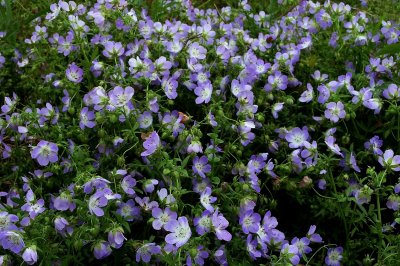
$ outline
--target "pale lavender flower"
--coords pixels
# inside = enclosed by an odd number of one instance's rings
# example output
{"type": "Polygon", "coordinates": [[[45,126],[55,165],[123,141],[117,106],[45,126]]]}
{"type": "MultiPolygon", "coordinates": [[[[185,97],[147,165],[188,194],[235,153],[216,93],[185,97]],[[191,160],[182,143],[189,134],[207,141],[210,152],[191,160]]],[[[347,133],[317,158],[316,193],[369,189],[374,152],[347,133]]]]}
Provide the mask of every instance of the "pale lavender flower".
{"type": "Polygon", "coordinates": [[[275,89],[283,90],[287,90],[286,89],[288,85],[288,78],[287,76],[282,74],[280,71],[276,71],[268,77],[268,82],[264,87],[264,88],[267,92],[271,91],[275,89]]]}
{"type": "Polygon", "coordinates": [[[139,115],[138,120],[139,124],[139,128],[145,129],[151,126],[153,122],[152,112],[146,111],[139,115]]]}
{"type": "Polygon", "coordinates": [[[289,243],[284,243],[281,249],[281,257],[282,255],[285,257],[289,259],[293,266],[294,265],[298,265],[300,261],[300,257],[298,255],[299,252],[297,246],[288,244],[289,243]]]}
{"type": "Polygon", "coordinates": [[[153,228],[156,230],[161,230],[161,228],[165,226],[169,221],[178,219],[177,218],[177,213],[173,211],[171,211],[168,207],[163,211],[162,209],[158,208],[153,208],[152,211],[152,215],[155,219],[152,223],[153,228]]]}
{"type": "Polygon", "coordinates": [[[171,220],[166,224],[164,225],[164,229],[170,232],[172,232],[166,236],[165,241],[169,244],[176,245],[178,248],[182,246],[187,243],[191,236],[191,229],[190,229],[188,221],[186,217],[179,217],[178,220],[171,220]]]}
{"type": "Polygon", "coordinates": [[[131,199],[126,202],[127,203],[122,202],[118,203],[119,208],[117,209],[116,213],[123,217],[126,221],[128,221],[141,220],[140,209],[141,208],[137,207],[132,199],[131,199]]]}
{"type": "Polygon", "coordinates": [[[73,63],[69,65],[66,71],[66,75],[67,79],[74,83],[80,83],[83,79],[83,77],[84,71],[74,63],[73,63]]]}
{"type": "Polygon", "coordinates": [[[232,235],[226,230],[225,230],[229,225],[229,223],[223,215],[218,213],[218,210],[216,210],[212,216],[211,221],[212,221],[212,225],[214,229],[216,235],[219,240],[222,240],[229,241],[232,239],[232,235]]]}
{"type": "MultiPolygon", "coordinates": [[[[209,253],[208,252],[204,250],[204,247],[200,245],[201,246],[198,246],[193,259],[195,264],[200,266],[204,265],[204,259],[206,259],[209,257],[209,253]]],[[[188,255],[186,261],[187,266],[192,266],[193,264],[191,255],[188,251],[188,255]]]]}
{"type": "Polygon", "coordinates": [[[206,57],[207,50],[202,46],[200,45],[196,42],[194,42],[188,47],[187,51],[191,59],[192,58],[199,60],[205,59],[206,57]]]}
{"type": "Polygon", "coordinates": [[[130,175],[126,175],[121,182],[121,186],[124,191],[127,195],[131,196],[135,195],[136,191],[135,193],[134,187],[136,186],[136,180],[130,175]]]}
{"type": "Polygon", "coordinates": [[[329,149],[336,154],[342,156],[340,157],[344,157],[344,156],[340,151],[340,147],[335,143],[336,139],[332,136],[328,136],[325,138],[325,142],[329,149]]]}
{"type": "Polygon", "coordinates": [[[169,99],[174,99],[178,96],[177,91],[178,83],[177,79],[168,75],[164,75],[164,76],[161,82],[161,86],[163,89],[166,95],[169,99]]]}
{"type": "Polygon", "coordinates": [[[323,242],[321,237],[320,235],[315,233],[316,229],[316,226],[315,225],[311,225],[308,231],[306,236],[307,236],[308,240],[309,238],[311,242],[317,243],[321,243],[323,242]]]}
{"type": "Polygon", "coordinates": [[[226,256],[225,247],[224,245],[221,245],[216,251],[214,254],[214,257],[216,261],[219,265],[226,266],[228,266],[228,261],[226,256]]]}
{"type": "Polygon", "coordinates": [[[326,118],[335,123],[339,121],[339,119],[343,119],[346,115],[346,112],[345,112],[343,103],[339,101],[340,102],[334,103],[336,102],[331,102],[326,105],[325,116],[326,118]]]}
{"type": "Polygon", "coordinates": [[[112,250],[110,245],[107,241],[103,241],[103,240],[98,242],[94,245],[93,252],[96,259],[102,259],[108,257],[112,252],[112,250]]]}
{"type": "Polygon", "coordinates": [[[277,119],[278,117],[278,112],[282,111],[283,109],[284,103],[276,103],[272,106],[272,110],[271,111],[274,118],[277,119]]]}
{"type": "Polygon", "coordinates": [[[66,236],[66,232],[67,233],[70,235],[72,234],[73,230],[73,228],[69,226],[69,224],[67,220],[65,218],[61,217],[57,217],[54,221],[55,228],[59,234],[60,233],[62,236],[66,236]]]}
{"type": "Polygon", "coordinates": [[[146,157],[154,153],[161,144],[160,143],[160,139],[158,135],[155,131],[153,131],[148,138],[144,141],[143,146],[146,150],[141,153],[141,156],[146,157]]]}
{"type": "Polygon", "coordinates": [[[325,261],[326,265],[331,266],[340,266],[340,261],[342,260],[343,256],[342,257],[343,249],[342,247],[338,247],[336,248],[329,248],[327,254],[326,258],[325,256],[325,261]]]}
{"type": "Polygon", "coordinates": [[[197,105],[198,104],[205,103],[209,103],[211,99],[212,91],[213,93],[213,88],[211,82],[207,81],[209,82],[206,82],[197,86],[194,91],[197,97],[195,101],[197,105]]]}
{"type": "Polygon", "coordinates": [[[200,217],[195,217],[193,220],[193,222],[196,228],[196,232],[200,235],[203,235],[210,231],[212,226],[211,212],[207,210],[205,210],[201,215],[200,217]]]}
{"type": "Polygon", "coordinates": [[[199,140],[191,139],[190,135],[186,140],[187,140],[188,143],[190,140],[190,143],[187,148],[187,152],[190,153],[203,153],[203,150],[201,142],[199,140]]]}
{"type": "Polygon", "coordinates": [[[143,184],[143,190],[148,193],[150,193],[154,191],[155,187],[155,185],[158,185],[158,180],[154,179],[150,179],[146,180],[143,184]]]}
{"type": "Polygon", "coordinates": [[[157,245],[154,243],[147,243],[137,249],[136,254],[136,261],[138,264],[141,260],[142,261],[145,263],[149,263],[152,255],[156,255],[161,254],[161,247],[157,245]]]}
{"type": "Polygon", "coordinates": [[[382,94],[386,99],[393,100],[399,100],[400,96],[400,88],[395,84],[390,84],[387,89],[384,90],[382,94]]]}
{"type": "Polygon", "coordinates": [[[382,166],[392,170],[395,171],[400,171],[400,155],[394,155],[394,154],[393,150],[389,149],[385,151],[384,154],[378,157],[378,161],[382,166]]]}
{"type": "Polygon", "coordinates": [[[253,233],[257,233],[257,232],[259,229],[261,218],[261,216],[257,213],[255,213],[251,210],[240,212],[239,223],[242,227],[242,231],[246,234],[253,233]]]}
{"type": "Polygon", "coordinates": [[[132,98],[134,94],[134,90],[133,88],[129,86],[125,88],[125,89],[119,86],[116,86],[115,88],[108,93],[110,104],[114,107],[123,107],[127,105],[128,103],[132,98]]]}
{"type": "Polygon", "coordinates": [[[103,207],[107,206],[108,202],[108,200],[105,196],[103,191],[97,191],[96,193],[91,196],[88,203],[89,206],[89,210],[91,214],[95,214],[96,216],[100,217],[104,215],[104,212],[102,208],[103,207]]]}
{"type": "Polygon", "coordinates": [[[42,140],[37,144],[39,145],[35,146],[31,152],[31,156],[32,158],[37,160],[38,163],[42,166],[47,166],[50,162],[54,163],[58,161],[58,149],[57,144],[50,142],[42,140]]]}
{"type": "Polygon", "coordinates": [[[92,120],[96,119],[95,118],[95,115],[93,111],[89,111],[88,107],[85,107],[81,110],[80,115],[80,120],[79,124],[81,129],[83,130],[85,127],[89,128],[93,128],[96,124],[96,122],[92,120]]]}
{"type": "Polygon", "coordinates": [[[123,229],[121,228],[116,228],[118,229],[114,229],[108,232],[108,242],[110,243],[111,247],[118,249],[121,247],[126,239],[123,234],[123,229]]]}
{"type": "Polygon", "coordinates": [[[307,90],[302,93],[299,99],[300,102],[307,103],[313,100],[314,94],[312,85],[309,83],[307,83],[307,90]]]}
{"type": "Polygon", "coordinates": [[[193,160],[193,164],[192,169],[195,174],[197,174],[203,178],[206,178],[206,174],[211,172],[211,166],[212,165],[208,164],[208,160],[206,156],[203,155],[203,156],[199,158],[197,155],[193,160]]]}
{"type": "Polygon", "coordinates": [[[7,212],[0,212],[0,232],[5,231],[16,230],[19,228],[13,223],[16,223],[19,219],[16,215],[10,214],[7,212]]]}
{"type": "Polygon", "coordinates": [[[12,252],[17,254],[20,253],[25,246],[25,244],[22,237],[19,233],[12,231],[2,231],[4,232],[0,232],[0,243],[3,249],[12,251],[12,252]]]}
{"type": "Polygon", "coordinates": [[[104,45],[103,55],[108,58],[118,57],[123,55],[124,51],[125,51],[123,45],[119,42],[107,41],[104,45]]]}
{"type": "Polygon", "coordinates": [[[36,246],[32,246],[25,249],[22,255],[23,260],[29,265],[32,265],[36,263],[38,259],[37,251],[36,250],[36,246]]]}
{"type": "Polygon", "coordinates": [[[290,142],[289,143],[289,147],[292,148],[296,149],[300,147],[304,146],[305,142],[308,141],[309,137],[308,129],[305,125],[302,129],[298,128],[299,127],[294,128],[288,132],[287,133],[285,136],[286,141],[290,142]]]}
{"type": "Polygon", "coordinates": [[[296,237],[292,239],[291,244],[297,247],[298,251],[298,256],[301,257],[305,254],[307,254],[311,252],[312,250],[308,245],[310,244],[310,240],[306,237],[299,239],[296,237]]]}
{"type": "Polygon", "coordinates": [[[211,195],[212,191],[210,187],[206,187],[206,189],[201,193],[200,198],[200,202],[205,209],[213,213],[214,209],[211,204],[215,202],[217,199],[216,197],[212,197],[211,195]]]}

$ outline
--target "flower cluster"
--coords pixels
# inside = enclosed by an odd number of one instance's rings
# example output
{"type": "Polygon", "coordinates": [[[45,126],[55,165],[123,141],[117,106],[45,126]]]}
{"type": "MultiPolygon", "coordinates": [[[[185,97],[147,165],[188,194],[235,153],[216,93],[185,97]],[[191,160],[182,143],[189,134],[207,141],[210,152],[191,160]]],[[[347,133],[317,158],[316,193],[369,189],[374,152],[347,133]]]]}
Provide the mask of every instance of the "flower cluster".
{"type": "MultiPolygon", "coordinates": [[[[365,4],[354,9],[345,3],[273,0],[264,12],[242,0],[235,6],[200,8],[189,0],[132,1],[95,0],[79,2],[59,0],[37,15],[21,33],[25,41],[13,48],[9,41],[16,33],[0,31],[0,94],[4,101],[0,106],[0,255],[0,265],[16,262],[51,264],[93,264],[99,259],[108,264],[229,265],[260,264],[283,265],[316,264],[337,265],[355,260],[361,265],[370,254],[380,264],[392,255],[385,253],[400,246],[394,241],[386,245],[384,239],[390,239],[399,220],[400,182],[395,176],[400,170],[400,57],[393,49],[398,48],[400,25],[393,21],[380,20],[370,15],[365,4]],[[336,229],[328,225],[338,221],[336,229]]],[[[10,8],[10,0],[0,10],[10,8]]]]}

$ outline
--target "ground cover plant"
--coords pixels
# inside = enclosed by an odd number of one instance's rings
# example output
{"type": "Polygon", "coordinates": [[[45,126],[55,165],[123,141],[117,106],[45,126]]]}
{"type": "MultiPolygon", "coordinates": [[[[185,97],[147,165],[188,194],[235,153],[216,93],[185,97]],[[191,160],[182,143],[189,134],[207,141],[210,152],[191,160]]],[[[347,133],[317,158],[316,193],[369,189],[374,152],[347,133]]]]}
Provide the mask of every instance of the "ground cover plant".
{"type": "Polygon", "coordinates": [[[173,0],[136,1],[132,0],[62,1],[20,1],[2,0],[0,11],[0,265],[148,265],[398,265],[400,242],[398,235],[400,219],[400,115],[399,26],[396,15],[400,7],[389,1],[383,14],[377,1],[322,2],[285,0],[273,1],[205,1],[173,0]]]}

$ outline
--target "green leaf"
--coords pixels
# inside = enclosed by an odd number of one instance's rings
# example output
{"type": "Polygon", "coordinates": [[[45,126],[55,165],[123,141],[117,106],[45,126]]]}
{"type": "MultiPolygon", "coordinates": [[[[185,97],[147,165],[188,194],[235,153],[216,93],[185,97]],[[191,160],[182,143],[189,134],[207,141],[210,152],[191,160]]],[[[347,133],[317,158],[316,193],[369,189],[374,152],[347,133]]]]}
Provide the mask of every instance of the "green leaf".
{"type": "Polygon", "coordinates": [[[387,54],[394,55],[400,53],[400,43],[394,43],[396,44],[385,45],[379,52],[378,50],[378,55],[382,55],[387,54]]]}

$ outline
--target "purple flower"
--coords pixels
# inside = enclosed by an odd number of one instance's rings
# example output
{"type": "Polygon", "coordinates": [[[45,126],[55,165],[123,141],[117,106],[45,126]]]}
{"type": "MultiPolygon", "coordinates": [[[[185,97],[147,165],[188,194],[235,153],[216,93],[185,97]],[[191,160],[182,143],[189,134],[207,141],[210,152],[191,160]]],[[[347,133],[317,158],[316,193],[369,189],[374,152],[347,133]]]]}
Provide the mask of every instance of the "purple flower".
{"type": "Polygon", "coordinates": [[[193,259],[196,265],[200,265],[200,266],[204,265],[204,259],[208,258],[209,257],[209,253],[206,251],[205,251],[203,246],[199,246],[198,245],[197,250],[191,250],[188,254],[186,261],[187,266],[192,266],[193,264],[192,259],[192,254],[194,257],[193,259]]]}
{"type": "Polygon", "coordinates": [[[125,88],[125,89],[119,86],[116,86],[115,88],[108,93],[110,101],[110,104],[114,107],[125,107],[132,98],[134,94],[134,90],[133,88],[129,86],[125,88]]]}
{"type": "MultiPolygon", "coordinates": [[[[32,193],[32,198],[29,196],[28,200],[29,202],[25,204],[20,208],[23,210],[29,212],[29,215],[31,219],[35,219],[37,215],[45,211],[44,202],[44,200],[43,199],[39,199],[34,205],[32,202],[33,198],[33,194],[32,193]]],[[[26,193],[29,195],[31,194],[26,193]]]]}
{"type": "Polygon", "coordinates": [[[139,128],[145,129],[151,126],[153,122],[152,112],[146,111],[139,115],[138,120],[139,124],[139,128]]]}
{"type": "Polygon", "coordinates": [[[312,242],[317,243],[321,243],[323,242],[321,237],[320,235],[315,233],[316,229],[316,226],[315,225],[311,225],[307,233],[307,238],[312,242]]]}
{"type": "Polygon", "coordinates": [[[399,155],[395,155],[394,157],[394,153],[393,150],[389,149],[384,152],[384,154],[378,157],[378,161],[382,166],[392,170],[395,171],[400,171],[400,157],[399,155]]]}
{"type": "Polygon", "coordinates": [[[154,186],[159,184],[158,180],[154,179],[149,179],[147,180],[143,183],[143,190],[148,193],[149,193],[153,192],[155,188],[154,186]]]}
{"type": "Polygon", "coordinates": [[[299,253],[298,248],[294,245],[290,245],[287,243],[283,245],[281,251],[281,256],[285,256],[284,257],[289,259],[293,266],[294,265],[298,265],[300,261],[300,257],[297,254],[299,253]]]}
{"type": "Polygon", "coordinates": [[[201,194],[200,198],[200,202],[205,209],[213,213],[214,209],[211,204],[212,203],[214,203],[217,199],[216,197],[212,197],[211,195],[212,191],[210,187],[206,187],[206,188],[201,194]]]}
{"type": "Polygon", "coordinates": [[[156,230],[161,230],[162,227],[166,225],[169,221],[178,219],[177,218],[177,213],[173,211],[171,211],[168,207],[163,211],[162,209],[158,208],[153,208],[152,211],[152,215],[155,219],[152,223],[153,228],[156,230]]]}
{"type": "Polygon", "coordinates": [[[17,254],[20,253],[25,246],[25,244],[23,240],[21,235],[19,233],[12,231],[2,231],[4,232],[0,232],[0,242],[3,249],[9,250],[17,254]]]}
{"type": "Polygon", "coordinates": [[[307,90],[302,93],[299,99],[300,102],[307,103],[313,100],[314,94],[312,85],[309,83],[307,83],[307,90]]]}
{"type": "Polygon", "coordinates": [[[80,83],[83,79],[83,74],[84,74],[83,70],[74,63],[73,63],[69,65],[66,71],[66,75],[67,79],[71,81],[72,82],[76,83],[80,83]]]}
{"type": "Polygon", "coordinates": [[[123,234],[123,230],[122,228],[118,228],[110,231],[109,230],[108,237],[108,241],[112,247],[118,249],[121,247],[122,247],[123,243],[126,239],[123,234]]]}
{"type": "Polygon", "coordinates": [[[139,205],[141,207],[146,211],[150,211],[154,208],[157,208],[159,205],[157,201],[150,201],[149,197],[145,197],[141,198],[140,197],[136,197],[135,200],[139,205]]]}
{"type": "Polygon", "coordinates": [[[292,239],[291,244],[296,246],[298,250],[298,256],[302,257],[303,254],[307,254],[311,252],[312,250],[308,245],[310,244],[310,240],[306,237],[304,237],[300,239],[296,237],[292,239]]]}
{"type": "Polygon", "coordinates": [[[146,150],[140,154],[142,155],[140,156],[146,157],[154,153],[160,145],[160,139],[158,135],[155,131],[153,131],[148,138],[144,141],[143,146],[146,150]]]}
{"type": "Polygon", "coordinates": [[[400,202],[400,197],[397,195],[390,195],[386,204],[386,206],[390,209],[395,210],[393,211],[397,211],[399,210],[400,202]]]}
{"type": "Polygon", "coordinates": [[[379,136],[375,136],[368,141],[364,143],[364,145],[365,149],[372,150],[372,152],[376,155],[382,155],[383,153],[381,149],[380,148],[383,144],[383,140],[380,139],[379,136]]]}
{"type": "Polygon", "coordinates": [[[124,48],[120,42],[107,41],[104,45],[103,55],[108,58],[110,58],[122,56],[124,52],[124,48]]]}
{"type": "Polygon", "coordinates": [[[226,230],[224,230],[228,227],[229,223],[225,218],[223,215],[218,213],[218,210],[216,210],[212,216],[212,219],[211,219],[214,230],[217,237],[220,240],[230,241],[232,239],[232,235],[226,230]]]}
{"type": "Polygon", "coordinates": [[[62,192],[59,196],[53,199],[53,203],[54,209],[61,211],[65,211],[69,209],[71,211],[73,211],[75,209],[76,205],[73,201],[72,198],[72,196],[70,192],[62,192]]]}
{"type": "Polygon", "coordinates": [[[12,100],[10,97],[5,97],[5,104],[1,106],[1,111],[5,114],[13,110],[16,104],[18,99],[16,94],[14,93],[13,92],[13,96],[12,100]]]}
{"type": "Polygon", "coordinates": [[[283,109],[284,103],[276,103],[272,106],[272,110],[271,111],[274,118],[277,119],[278,117],[278,112],[282,111],[283,109]]]}
{"type": "Polygon", "coordinates": [[[37,160],[38,163],[42,166],[46,166],[50,163],[48,162],[54,163],[58,161],[58,149],[57,144],[50,142],[42,140],[37,144],[39,145],[35,146],[31,152],[31,156],[32,158],[37,160]]]}
{"type": "Polygon", "coordinates": [[[340,151],[340,147],[335,143],[336,139],[332,136],[327,136],[325,139],[325,143],[331,151],[338,155],[340,155],[341,157],[345,157],[344,156],[340,151]]]}
{"type": "Polygon", "coordinates": [[[326,265],[331,266],[340,266],[340,261],[342,260],[343,256],[342,257],[343,249],[342,247],[338,247],[336,248],[329,248],[325,260],[326,265]]]}
{"type": "Polygon", "coordinates": [[[267,246],[263,243],[260,243],[256,240],[258,239],[253,239],[251,234],[247,235],[246,248],[249,253],[250,257],[254,260],[263,256],[264,254],[265,253],[257,249],[258,245],[260,244],[264,246],[267,246]]]}
{"type": "Polygon", "coordinates": [[[195,101],[197,105],[198,104],[205,103],[209,103],[211,98],[212,92],[213,90],[211,82],[207,81],[209,82],[206,82],[197,86],[194,91],[197,97],[195,101]]]}
{"type": "Polygon", "coordinates": [[[133,200],[131,199],[126,202],[127,203],[121,202],[118,204],[119,208],[117,209],[116,213],[123,217],[126,221],[141,220],[140,212],[140,208],[135,206],[135,204],[133,200]]]}
{"type": "Polygon", "coordinates": [[[165,75],[162,80],[161,84],[166,96],[167,96],[168,99],[174,99],[178,96],[177,89],[178,85],[178,81],[174,78],[167,75],[165,75]]]}
{"type": "Polygon", "coordinates": [[[211,172],[211,165],[208,164],[208,160],[206,156],[203,155],[203,156],[199,158],[197,155],[193,160],[193,164],[192,168],[193,172],[203,178],[206,178],[206,174],[211,172]]]}
{"type": "Polygon", "coordinates": [[[324,179],[319,179],[317,185],[319,189],[324,190],[326,189],[326,180],[324,179]]]}
{"type": "Polygon", "coordinates": [[[136,186],[136,180],[130,175],[128,175],[124,177],[121,183],[121,186],[124,191],[127,195],[131,196],[135,195],[136,192],[135,191],[133,188],[136,186]]]}
{"type": "Polygon", "coordinates": [[[164,229],[170,232],[172,232],[166,236],[165,241],[169,244],[176,245],[178,248],[182,246],[186,243],[187,243],[191,236],[191,229],[190,229],[188,221],[186,217],[179,217],[178,220],[171,220],[166,224],[164,225],[164,229]]]}
{"type": "Polygon", "coordinates": [[[344,105],[340,101],[336,103],[335,102],[331,102],[327,104],[327,108],[325,111],[325,117],[331,121],[335,123],[339,121],[339,119],[343,119],[346,115],[346,113],[344,109],[344,105]]]}
{"type": "Polygon", "coordinates": [[[251,210],[247,210],[249,211],[241,212],[239,220],[239,223],[242,227],[243,232],[246,234],[253,233],[257,233],[257,232],[259,229],[261,218],[261,216],[257,213],[255,213],[251,210]]]}
{"type": "Polygon", "coordinates": [[[200,60],[205,59],[206,57],[207,50],[202,46],[200,46],[197,42],[193,42],[189,47],[187,51],[188,51],[190,58],[192,58],[200,60]]]}
{"type": "Polygon", "coordinates": [[[103,211],[102,207],[105,207],[108,203],[108,201],[106,197],[105,196],[103,191],[98,191],[90,197],[89,202],[89,210],[91,214],[95,214],[96,216],[100,217],[104,215],[104,211],[103,211]]]}
{"type": "Polygon", "coordinates": [[[193,222],[196,227],[196,231],[199,235],[203,235],[210,231],[211,229],[212,224],[211,215],[211,211],[210,213],[207,209],[206,211],[204,211],[200,217],[195,217],[193,221],[193,222]]]}
{"type": "Polygon", "coordinates": [[[73,228],[67,225],[69,225],[69,224],[67,220],[65,218],[61,217],[57,217],[54,221],[55,228],[57,231],[59,233],[64,236],[65,236],[67,232],[70,236],[72,234],[73,230],[73,228]]]}
{"type": "Polygon", "coordinates": [[[147,243],[140,247],[136,252],[136,262],[138,262],[138,264],[141,260],[145,263],[149,263],[151,259],[151,256],[154,255],[161,254],[161,247],[157,245],[154,243],[147,243]]]}
{"type": "Polygon", "coordinates": [[[18,221],[19,219],[16,215],[10,214],[7,212],[0,212],[0,232],[5,231],[13,230],[17,230],[18,228],[14,223],[18,221]]]}
{"type": "Polygon", "coordinates": [[[112,251],[110,245],[107,241],[103,241],[103,240],[98,242],[94,245],[93,252],[96,259],[102,259],[110,255],[112,251]]]}
{"type": "Polygon", "coordinates": [[[399,100],[400,94],[400,88],[395,84],[390,84],[387,89],[384,90],[382,94],[386,99],[391,100],[399,100]]]}
{"type": "Polygon", "coordinates": [[[203,150],[201,142],[198,140],[192,139],[190,138],[192,137],[188,137],[187,140],[188,141],[192,140],[191,141],[187,149],[187,152],[190,153],[203,153],[203,150]]]}
{"type": "Polygon", "coordinates": [[[285,135],[285,139],[289,142],[289,147],[292,148],[296,149],[300,147],[304,146],[305,142],[308,141],[309,137],[308,129],[305,125],[302,129],[298,128],[299,127],[294,128],[285,135]]]}
{"type": "Polygon", "coordinates": [[[36,263],[38,259],[37,251],[35,246],[32,246],[25,249],[22,255],[23,260],[29,265],[32,265],[36,263]]]}
{"type": "Polygon", "coordinates": [[[214,257],[216,261],[219,265],[226,266],[228,265],[228,261],[226,256],[225,247],[224,245],[221,245],[216,251],[214,254],[214,257]]]}
{"type": "Polygon", "coordinates": [[[93,128],[96,124],[96,122],[92,120],[96,119],[95,118],[95,115],[93,111],[89,111],[88,107],[85,107],[81,110],[80,115],[80,124],[79,122],[80,127],[82,130],[86,127],[89,128],[93,128]]]}
{"type": "Polygon", "coordinates": [[[287,76],[282,74],[280,71],[276,71],[275,73],[271,74],[268,78],[268,82],[264,87],[264,88],[267,92],[276,89],[282,90],[286,90],[286,89],[288,85],[288,78],[287,76]]]}

